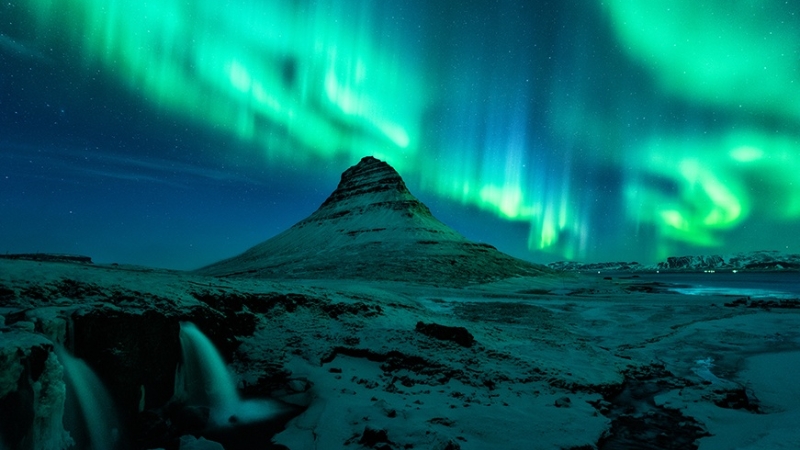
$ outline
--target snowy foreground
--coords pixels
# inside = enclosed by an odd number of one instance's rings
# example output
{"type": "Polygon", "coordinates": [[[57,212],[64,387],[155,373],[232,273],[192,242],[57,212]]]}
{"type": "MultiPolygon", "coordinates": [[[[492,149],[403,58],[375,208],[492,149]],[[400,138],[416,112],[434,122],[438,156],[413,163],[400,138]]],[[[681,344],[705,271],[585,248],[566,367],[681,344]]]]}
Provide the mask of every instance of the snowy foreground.
{"type": "Polygon", "coordinates": [[[136,267],[95,265],[76,262],[0,261],[0,448],[75,448],[87,445],[98,422],[76,420],[69,408],[71,392],[55,353],[60,346],[92,368],[109,390],[121,426],[110,435],[119,448],[221,448],[207,441],[221,442],[224,448],[541,449],[642,448],[759,449],[800,448],[800,383],[800,311],[792,301],[768,303],[722,296],[683,296],[633,277],[585,278],[568,275],[545,275],[456,288],[393,282],[293,280],[289,282],[223,279],[136,267]],[[239,422],[231,415],[229,431],[214,425],[215,405],[180,405],[175,374],[181,357],[180,323],[191,320],[213,342],[233,373],[239,398],[270,402],[278,413],[261,424],[239,422]]]}

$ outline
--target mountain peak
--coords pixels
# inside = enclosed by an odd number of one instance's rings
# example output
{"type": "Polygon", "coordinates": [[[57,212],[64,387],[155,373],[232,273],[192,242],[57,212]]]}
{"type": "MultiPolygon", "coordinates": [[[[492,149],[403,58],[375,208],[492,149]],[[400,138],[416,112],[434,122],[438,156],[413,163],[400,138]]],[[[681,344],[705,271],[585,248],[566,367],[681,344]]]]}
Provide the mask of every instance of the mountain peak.
{"type": "Polygon", "coordinates": [[[365,189],[396,190],[399,192],[408,192],[404,182],[398,172],[388,164],[371,156],[363,157],[356,165],[349,168],[342,174],[340,182],[336,190],[331,196],[332,199],[337,193],[345,193],[365,189]]]}
{"type": "Polygon", "coordinates": [[[339,202],[352,197],[368,196],[384,198],[388,200],[406,198],[411,196],[403,180],[397,171],[387,163],[370,156],[361,159],[359,163],[349,168],[342,174],[341,179],[337,188],[320,207],[321,209],[332,203],[339,202]]]}
{"type": "Polygon", "coordinates": [[[387,163],[372,156],[365,156],[355,165],[350,167],[342,173],[342,182],[348,181],[354,178],[356,179],[370,176],[370,174],[377,173],[395,177],[402,182],[402,180],[398,172],[387,163]]]}
{"type": "Polygon", "coordinates": [[[349,168],[342,174],[341,179],[336,189],[323,203],[318,210],[300,223],[312,222],[328,218],[333,218],[351,215],[363,214],[373,209],[388,209],[405,212],[409,216],[417,214],[431,216],[430,210],[410,193],[398,172],[388,164],[371,156],[360,159],[359,163],[349,168]]]}
{"type": "Polygon", "coordinates": [[[337,188],[314,213],[282,233],[250,249],[238,256],[202,268],[198,271],[206,275],[266,278],[320,278],[390,280],[457,285],[477,283],[518,275],[537,275],[549,269],[505,255],[489,245],[471,242],[435,218],[427,207],[412,195],[399,174],[388,164],[373,157],[366,157],[343,173],[337,188]]]}

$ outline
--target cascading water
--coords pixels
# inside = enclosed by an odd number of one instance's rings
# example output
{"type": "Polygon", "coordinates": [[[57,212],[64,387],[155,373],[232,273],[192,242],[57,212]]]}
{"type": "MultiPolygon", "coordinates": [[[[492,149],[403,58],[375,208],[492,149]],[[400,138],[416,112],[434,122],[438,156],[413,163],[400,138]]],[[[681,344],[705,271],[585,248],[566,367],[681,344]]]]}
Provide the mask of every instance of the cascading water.
{"type": "Polygon", "coordinates": [[[181,322],[180,327],[180,339],[183,361],[176,370],[174,399],[189,405],[210,407],[209,421],[212,426],[221,427],[267,420],[280,415],[281,409],[277,403],[267,400],[244,400],[240,398],[233,378],[228,370],[222,357],[213,344],[195,325],[189,322],[181,322]]]}
{"type": "MultiPolygon", "coordinates": [[[[84,361],[71,355],[63,348],[59,346],[56,349],[57,356],[64,368],[67,384],[67,400],[79,409],[82,421],[73,420],[67,427],[75,438],[85,433],[87,444],[81,447],[97,450],[105,450],[115,448],[119,431],[119,425],[111,397],[101,381],[91,368],[84,361]]],[[[75,439],[80,442],[81,438],[75,439]]]]}

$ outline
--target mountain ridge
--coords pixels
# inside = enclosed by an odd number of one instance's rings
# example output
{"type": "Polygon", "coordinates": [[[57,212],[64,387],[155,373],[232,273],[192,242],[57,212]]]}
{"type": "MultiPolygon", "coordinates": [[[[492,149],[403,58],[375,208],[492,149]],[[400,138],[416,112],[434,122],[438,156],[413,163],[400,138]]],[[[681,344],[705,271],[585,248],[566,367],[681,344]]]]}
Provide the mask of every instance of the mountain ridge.
{"type": "Polygon", "coordinates": [[[637,262],[613,262],[583,263],[568,261],[560,261],[547,264],[551,269],[558,271],[578,272],[587,271],[653,272],[689,272],[722,271],[800,271],[800,254],[788,254],[773,250],[758,250],[760,251],[742,252],[725,257],[719,254],[672,256],[663,261],[653,264],[641,264],[637,262]]]}

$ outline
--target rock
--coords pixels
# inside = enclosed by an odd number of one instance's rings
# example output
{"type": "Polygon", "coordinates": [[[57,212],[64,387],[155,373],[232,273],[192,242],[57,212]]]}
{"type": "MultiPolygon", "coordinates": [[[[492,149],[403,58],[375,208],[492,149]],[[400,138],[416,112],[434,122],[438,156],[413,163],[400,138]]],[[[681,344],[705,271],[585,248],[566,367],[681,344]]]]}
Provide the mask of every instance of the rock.
{"type": "Polygon", "coordinates": [[[441,440],[436,443],[432,448],[435,450],[460,450],[461,448],[460,444],[454,440],[450,439],[445,440],[441,440]]]}
{"type": "Polygon", "coordinates": [[[306,379],[292,379],[288,381],[287,385],[290,390],[295,393],[307,392],[313,384],[306,379]]]}
{"type": "Polygon", "coordinates": [[[375,407],[380,409],[388,418],[396,418],[398,414],[396,409],[390,406],[389,403],[384,400],[380,400],[375,403],[375,407]]]}
{"type": "Polygon", "coordinates": [[[66,393],[62,367],[53,351],[53,344],[43,336],[17,329],[0,333],[0,433],[5,443],[13,448],[24,440],[36,448],[66,448],[72,444],[72,440],[63,427],[62,422],[66,393]]]}
{"type": "Polygon", "coordinates": [[[436,339],[450,341],[454,342],[464,347],[472,347],[475,342],[474,336],[464,327],[456,327],[446,326],[434,323],[427,324],[421,321],[416,324],[415,330],[425,335],[436,339]]]}
{"type": "Polygon", "coordinates": [[[711,399],[718,407],[729,409],[742,409],[754,413],[761,413],[760,407],[751,391],[750,393],[744,388],[737,388],[739,389],[725,390],[715,390],[714,393],[715,397],[711,399]]]}
{"type": "Polygon", "coordinates": [[[179,450],[224,450],[224,447],[219,443],[206,439],[203,437],[197,438],[190,435],[185,435],[180,437],[179,450]]]}
{"type": "Polygon", "coordinates": [[[428,423],[442,425],[447,427],[451,427],[456,423],[451,419],[443,417],[435,417],[427,421],[428,423]]]}
{"type": "Polygon", "coordinates": [[[554,403],[556,407],[563,408],[572,406],[571,405],[571,399],[568,397],[562,397],[557,399],[554,403]]]}
{"type": "Polygon", "coordinates": [[[180,406],[172,408],[169,414],[169,419],[176,428],[185,432],[200,433],[208,426],[210,414],[210,409],[205,406],[180,406]]]}
{"type": "Polygon", "coordinates": [[[695,443],[699,438],[709,435],[701,423],[691,417],[683,415],[682,411],[664,406],[654,400],[659,393],[686,386],[686,380],[676,377],[661,364],[654,363],[647,366],[631,367],[623,371],[624,382],[616,387],[609,386],[604,389],[604,400],[593,404],[602,414],[611,420],[611,426],[597,443],[597,448],[676,449],[698,448],[695,443]]]}
{"type": "MultiPolygon", "coordinates": [[[[16,293],[14,290],[0,284],[0,305],[3,304],[9,303],[15,299],[16,299],[16,293]]],[[[0,325],[2,325],[2,322],[0,322],[0,325]]]]}
{"type": "Polygon", "coordinates": [[[23,332],[31,332],[31,333],[35,331],[35,323],[28,321],[19,321],[9,325],[10,328],[16,330],[23,332]]]}
{"type": "Polygon", "coordinates": [[[393,444],[388,438],[388,432],[384,429],[374,429],[368,426],[366,426],[358,443],[365,446],[378,449],[389,449],[392,447],[387,444],[393,444]]]}

